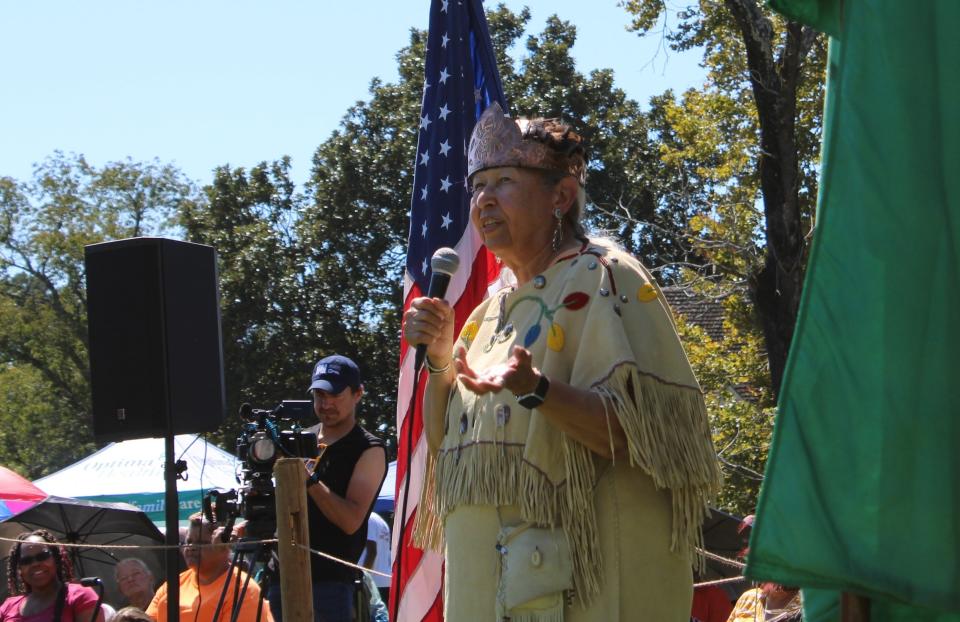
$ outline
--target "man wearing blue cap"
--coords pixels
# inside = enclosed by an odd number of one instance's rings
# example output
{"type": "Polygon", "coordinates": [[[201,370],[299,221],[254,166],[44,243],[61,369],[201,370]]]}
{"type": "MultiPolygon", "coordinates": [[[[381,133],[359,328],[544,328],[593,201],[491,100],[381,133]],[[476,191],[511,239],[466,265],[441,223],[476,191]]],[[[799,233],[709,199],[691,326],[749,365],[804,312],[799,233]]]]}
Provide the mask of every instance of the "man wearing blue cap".
{"type": "MultiPolygon", "coordinates": [[[[339,559],[356,564],[364,548],[367,537],[367,522],[387,470],[386,454],[383,441],[362,428],[356,421],[356,409],[364,393],[359,368],[351,359],[339,354],[321,359],[314,367],[309,389],[313,396],[314,410],[319,422],[318,435],[319,455],[312,471],[308,467],[308,518],[311,547],[339,559]]],[[[353,620],[354,584],[359,572],[350,567],[317,555],[310,555],[315,619],[319,622],[349,622],[353,620]]],[[[280,622],[279,599],[270,598],[274,616],[280,622]]]]}

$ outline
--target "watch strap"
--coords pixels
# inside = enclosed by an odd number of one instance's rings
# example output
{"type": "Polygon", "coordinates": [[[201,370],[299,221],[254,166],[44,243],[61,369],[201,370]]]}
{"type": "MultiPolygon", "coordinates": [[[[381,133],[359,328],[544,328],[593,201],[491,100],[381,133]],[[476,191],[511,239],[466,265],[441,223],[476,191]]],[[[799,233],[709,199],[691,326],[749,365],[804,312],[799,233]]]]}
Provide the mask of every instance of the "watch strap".
{"type": "Polygon", "coordinates": [[[544,401],[550,384],[545,374],[541,373],[538,383],[533,392],[516,396],[518,404],[526,408],[531,410],[540,406],[544,401]]]}

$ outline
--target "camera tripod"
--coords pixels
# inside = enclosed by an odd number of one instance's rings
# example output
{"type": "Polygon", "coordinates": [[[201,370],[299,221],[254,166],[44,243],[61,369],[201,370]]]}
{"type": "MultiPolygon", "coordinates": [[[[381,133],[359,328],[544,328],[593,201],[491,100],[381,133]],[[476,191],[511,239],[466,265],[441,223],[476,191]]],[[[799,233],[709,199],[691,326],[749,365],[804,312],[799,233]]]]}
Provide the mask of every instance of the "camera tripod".
{"type": "Polygon", "coordinates": [[[261,622],[265,596],[270,586],[271,582],[275,580],[275,573],[269,566],[268,562],[272,553],[272,545],[262,543],[257,545],[245,544],[242,539],[236,546],[218,602],[213,618],[214,622],[220,619],[221,613],[226,602],[226,597],[233,583],[233,604],[230,614],[229,621],[234,622],[238,620],[246,592],[253,573],[247,573],[241,585],[241,576],[239,572],[243,566],[242,561],[246,553],[253,553],[252,560],[250,566],[251,571],[261,563],[259,584],[260,590],[255,621],[261,622]]]}

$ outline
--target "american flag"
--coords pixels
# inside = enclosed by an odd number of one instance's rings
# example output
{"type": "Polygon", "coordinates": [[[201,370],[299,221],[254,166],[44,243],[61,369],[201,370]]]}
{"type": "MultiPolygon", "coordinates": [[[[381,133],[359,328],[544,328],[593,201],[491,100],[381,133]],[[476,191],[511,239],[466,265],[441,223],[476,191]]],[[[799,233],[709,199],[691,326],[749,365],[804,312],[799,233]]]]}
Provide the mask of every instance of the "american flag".
{"type": "MultiPolygon", "coordinates": [[[[483,110],[495,100],[507,110],[481,0],[433,0],[431,4],[422,102],[411,208],[411,219],[404,284],[404,308],[429,289],[431,255],[440,247],[454,247],[460,258],[460,267],[448,286],[446,299],[454,303],[457,333],[473,308],[486,297],[489,285],[499,277],[499,266],[469,223],[469,200],[466,177],[466,151],[472,129],[483,110]]],[[[397,426],[399,442],[393,545],[393,573],[390,608],[394,622],[416,622],[442,619],[442,556],[435,551],[425,552],[409,544],[421,489],[427,449],[422,429],[421,407],[423,380],[415,387],[414,350],[402,342],[398,398],[397,426]],[[408,411],[414,390],[417,396],[415,409],[408,411]]]]}

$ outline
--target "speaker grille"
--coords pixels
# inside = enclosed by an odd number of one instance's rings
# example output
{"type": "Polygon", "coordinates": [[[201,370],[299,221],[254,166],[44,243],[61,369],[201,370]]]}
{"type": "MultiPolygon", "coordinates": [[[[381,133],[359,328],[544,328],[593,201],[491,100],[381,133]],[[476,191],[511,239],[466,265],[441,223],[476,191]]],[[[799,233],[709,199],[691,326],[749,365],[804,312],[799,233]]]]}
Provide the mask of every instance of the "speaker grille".
{"type": "Polygon", "coordinates": [[[223,421],[224,393],[216,255],[212,247],[158,238],[136,238],[88,246],[85,250],[94,434],[98,441],[165,436],[169,422],[174,433],[193,433],[213,430],[223,421]]]}

